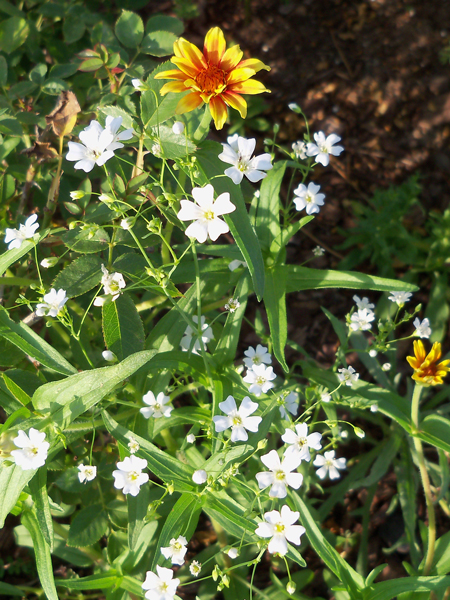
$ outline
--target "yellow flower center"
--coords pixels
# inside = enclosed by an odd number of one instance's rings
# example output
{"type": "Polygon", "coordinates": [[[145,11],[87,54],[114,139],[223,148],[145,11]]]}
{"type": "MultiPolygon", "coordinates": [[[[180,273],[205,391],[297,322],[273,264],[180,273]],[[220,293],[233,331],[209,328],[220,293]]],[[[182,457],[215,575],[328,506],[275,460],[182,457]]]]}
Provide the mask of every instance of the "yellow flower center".
{"type": "Polygon", "coordinates": [[[130,471],[129,474],[129,479],[132,481],[136,481],[138,478],[139,477],[139,473],[136,471],[130,471]]]}
{"type": "Polygon", "coordinates": [[[255,383],[260,386],[261,386],[266,383],[266,379],[264,377],[260,376],[259,375],[256,379],[255,383]]]}
{"type": "Polygon", "coordinates": [[[196,75],[195,80],[198,86],[203,93],[212,94],[218,94],[222,92],[226,86],[226,75],[224,71],[215,65],[208,64],[208,67],[196,75]]]}
{"type": "Polygon", "coordinates": [[[237,416],[236,416],[234,417],[233,418],[233,425],[236,426],[240,426],[242,425],[242,421],[241,417],[237,416]]]}
{"type": "Polygon", "coordinates": [[[257,355],[255,355],[252,359],[253,364],[256,365],[260,365],[261,363],[261,358],[257,355]]]}
{"type": "Polygon", "coordinates": [[[305,198],[305,202],[309,204],[310,203],[314,200],[313,199],[311,195],[309,194],[307,194],[305,198]]]}
{"type": "Polygon", "coordinates": [[[31,454],[36,455],[38,454],[38,448],[36,447],[31,447],[30,450],[31,454]]]}
{"type": "Polygon", "coordinates": [[[280,522],[280,523],[275,524],[274,528],[274,532],[277,534],[281,534],[284,532],[285,528],[284,524],[280,522]]]}
{"type": "Polygon", "coordinates": [[[159,403],[155,403],[153,406],[154,411],[158,411],[161,410],[161,405],[159,403]]]}
{"type": "Polygon", "coordinates": [[[208,221],[210,221],[214,220],[215,216],[214,212],[211,210],[204,212],[204,219],[208,221]]]}
{"type": "Polygon", "coordinates": [[[307,439],[304,437],[300,437],[297,442],[300,447],[301,447],[307,444],[307,439]]]}
{"type": "Polygon", "coordinates": [[[284,471],[280,470],[276,470],[274,474],[276,479],[280,481],[284,481],[286,476],[285,475],[284,471]]]}

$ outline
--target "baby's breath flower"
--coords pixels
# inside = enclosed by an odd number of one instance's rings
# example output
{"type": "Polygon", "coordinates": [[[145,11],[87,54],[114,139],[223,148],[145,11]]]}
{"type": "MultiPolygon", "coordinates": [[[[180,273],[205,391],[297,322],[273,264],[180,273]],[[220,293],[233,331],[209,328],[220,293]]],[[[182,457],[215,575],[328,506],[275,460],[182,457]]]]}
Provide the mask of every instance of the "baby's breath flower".
{"type": "Polygon", "coordinates": [[[344,149],[342,146],[336,146],[334,145],[342,139],[338,135],[332,134],[327,137],[326,138],[324,133],[321,131],[314,134],[315,143],[308,143],[307,148],[307,156],[314,156],[316,161],[326,167],[329,163],[330,155],[339,156],[344,149]]]}
{"type": "Polygon", "coordinates": [[[65,290],[61,289],[57,291],[52,288],[48,294],[44,295],[42,303],[38,303],[36,307],[36,316],[46,316],[55,317],[62,311],[64,306],[68,299],[67,295],[65,290]]]}
{"type": "Polygon", "coordinates": [[[428,339],[431,335],[432,331],[430,327],[430,323],[428,318],[425,318],[421,323],[419,318],[416,318],[413,323],[413,324],[416,329],[413,335],[422,338],[428,339]]]}
{"type": "Polygon", "coordinates": [[[188,434],[186,438],[187,443],[192,444],[195,442],[196,438],[194,434],[188,434]]]}
{"type": "Polygon", "coordinates": [[[323,392],[320,397],[321,401],[327,403],[331,401],[331,396],[329,393],[325,392],[323,392]]]}
{"type": "Polygon", "coordinates": [[[375,306],[372,302],[371,304],[369,300],[367,297],[359,298],[356,294],[352,297],[356,304],[358,309],[366,309],[370,310],[375,308],[375,306]]]}
{"type": "Polygon", "coordinates": [[[370,330],[372,326],[371,324],[375,319],[375,314],[369,309],[365,308],[363,309],[359,309],[354,313],[351,316],[350,328],[354,331],[363,331],[370,330]]]}
{"type": "Polygon", "coordinates": [[[115,480],[114,485],[115,489],[122,489],[124,495],[129,494],[133,496],[137,496],[140,490],[140,486],[148,482],[150,476],[146,473],[142,473],[142,470],[147,467],[147,460],[139,458],[133,455],[116,464],[118,468],[112,474],[115,480]]]}
{"type": "Polygon", "coordinates": [[[355,369],[351,366],[347,367],[349,368],[344,368],[338,369],[338,379],[342,382],[344,382],[346,386],[352,387],[353,383],[357,381],[359,377],[359,373],[356,373],[355,369]]]}
{"type": "Polygon", "coordinates": [[[233,313],[240,307],[240,303],[237,297],[236,299],[230,298],[227,304],[225,304],[225,309],[231,313],[233,313]]]}
{"type": "Polygon", "coordinates": [[[235,548],[231,548],[227,551],[227,555],[232,559],[236,559],[239,555],[239,553],[237,549],[235,548]]]}
{"type": "Polygon", "coordinates": [[[231,261],[228,266],[230,270],[230,271],[234,271],[241,266],[242,266],[245,268],[247,268],[247,264],[245,261],[241,261],[241,260],[236,259],[232,261],[231,261]]]}
{"type": "Polygon", "coordinates": [[[199,573],[200,574],[202,566],[198,561],[194,560],[193,560],[190,565],[189,568],[190,572],[194,577],[198,577],[199,573]]]}
{"type": "Polygon", "coordinates": [[[140,409],[140,413],[147,419],[151,417],[158,418],[165,417],[169,417],[174,406],[167,406],[170,402],[170,396],[165,396],[163,392],[159,393],[156,398],[153,392],[149,391],[144,395],[142,399],[149,406],[140,409]]]}
{"type": "Polygon", "coordinates": [[[276,377],[271,366],[267,367],[263,364],[258,365],[254,365],[252,369],[248,369],[246,375],[243,379],[243,381],[249,384],[249,392],[258,397],[263,393],[265,394],[274,387],[273,381],[276,377]]]}
{"type": "Polygon", "coordinates": [[[320,206],[324,205],[325,194],[319,193],[320,186],[311,182],[307,185],[301,184],[293,191],[296,196],[293,200],[297,211],[305,209],[308,215],[320,212],[320,206]]]}
{"type": "Polygon", "coordinates": [[[325,249],[319,246],[316,246],[312,251],[314,256],[317,257],[323,256],[325,253],[325,249]]]}
{"type": "Polygon", "coordinates": [[[373,358],[377,356],[378,353],[377,350],[373,349],[372,348],[369,352],[369,356],[373,358]]]}
{"type": "Polygon", "coordinates": [[[307,158],[306,149],[306,143],[302,141],[297,141],[292,144],[292,148],[295,154],[295,157],[300,160],[304,160],[307,158]]]}
{"type": "Polygon", "coordinates": [[[8,246],[8,250],[20,248],[22,242],[28,239],[32,239],[36,231],[39,227],[39,223],[36,223],[38,216],[36,213],[28,217],[24,224],[20,225],[18,230],[14,229],[6,228],[5,233],[5,237],[4,241],[8,246]]]}
{"type": "Polygon", "coordinates": [[[129,230],[133,227],[134,221],[135,220],[131,217],[127,217],[129,218],[123,219],[121,220],[120,225],[124,230],[129,230]]]}
{"type": "Polygon", "coordinates": [[[219,159],[233,166],[226,169],[224,173],[231,178],[234,184],[240,184],[245,174],[248,180],[254,183],[258,182],[268,175],[264,172],[273,169],[271,162],[272,158],[270,154],[263,154],[252,158],[256,143],[255,138],[247,139],[236,134],[227,138],[227,144],[222,144],[223,148],[223,152],[219,155],[219,159]]]}
{"type": "Polygon", "coordinates": [[[256,535],[265,538],[271,538],[268,547],[270,553],[276,553],[282,556],[286,555],[288,551],[288,541],[296,545],[300,545],[300,538],[306,531],[304,527],[299,525],[293,525],[299,518],[299,511],[292,511],[286,504],[281,508],[281,512],[274,510],[264,514],[265,522],[260,523],[255,531],[256,535]]]}
{"type": "Polygon", "coordinates": [[[331,450],[323,454],[325,455],[317,455],[313,463],[313,464],[319,468],[316,473],[320,479],[323,479],[329,474],[330,479],[336,479],[340,478],[340,474],[338,470],[346,469],[346,458],[341,458],[335,459],[335,450],[331,450]]]}
{"type": "Polygon", "coordinates": [[[156,565],[157,574],[151,571],[146,571],[146,578],[141,588],[146,592],[144,597],[148,600],[173,600],[176,594],[177,588],[180,582],[178,578],[173,578],[173,570],[156,565]]]}
{"type": "Polygon", "coordinates": [[[383,364],[381,368],[382,368],[382,370],[386,372],[390,370],[391,368],[391,364],[388,362],[387,362],[383,364]]]}
{"type": "Polygon", "coordinates": [[[78,469],[80,472],[78,474],[78,478],[81,484],[82,483],[86,483],[87,481],[91,481],[96,478],[97,470],[97,466],[79,464],[78,469]]]}
{"type": "Polygon", "coordinates": [[[226,416],[217,415],[213,417],[216,432],[222,432],[231,427],[231,442],[242,441],[247,441],[248,437],[247,430],[253,432],[257,432],[262,418],[258,416],[251,416],[258,408],[258,404],[251,401],[248,396],[244,397],[238,410],[235,399],[230,394],[224,402],[219,403],[220,410],[224,412],[226,416]]]}
{"type": "Polygon", "coordinates": [[[50,443],[45,441],[46,434],[31,427],[27,435],[23,430],[18,430],[18,435],[13,439],[14,445],[20,450],[12,450],[10,453],[16,464],[23,470],[31,470],[39,468],[45,464],[50,443]]]}
{"type": "Polygon", "coordinates": [[[399,307],[402,307],[406,302],[410,300],[412,293],[408,292],[402,292],[404,291],[398,292],[394,291],[389,293],[392,295],[388,296],[389,300],[396,303],[399,307]]]}
{"type": "Polygon", "coordinates": [[[131,437],[128,444],[127,445],[129,449],[130,453],[132,455],[139,451],[140,447],[139,443],[132,437],[131,437]]]}
{"type": "Polygon", "coordinates": [[[293,473],[292,471],[296,470],[301,463],[302,459],[299,453],[293,453],[289,456],[285,456],[282,463],[276,450],[272,450],[267,454],[261,457],[261,461],[270,470],[266,472],[260,472],[255,475],[260,489],[264,489],[271,485],[269,496],[273,498],[285,498],[287,495],[287,486],[297,489],[300,487],[303,481],[303,475],[299,473],[293,473]]]}
{"type": "Polygon", "coordinates": [[[378,411],[378,405],[376,404],[372,404],[370,407],[370,411],[374,413],[378,411]]]}
{"type": "Polygon", "coordinates": [[[177,539],[173,538],[170,541],[170,545],[167,547],[161,548],[161,552],[166,559],[171,559],[173,565],[180,565],[184,564],[184,558],[187,551],[187,539],[183,536],[179,536],[177,539]]]}

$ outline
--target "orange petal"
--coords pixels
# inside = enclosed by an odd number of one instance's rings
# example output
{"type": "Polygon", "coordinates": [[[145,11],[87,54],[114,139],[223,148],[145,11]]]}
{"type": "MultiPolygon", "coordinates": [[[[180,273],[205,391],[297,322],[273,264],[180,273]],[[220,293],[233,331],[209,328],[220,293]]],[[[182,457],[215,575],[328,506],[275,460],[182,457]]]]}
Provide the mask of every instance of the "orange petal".
{"type": "Polygon", "coordinates": [[[227,76],[227,85],[231,85],[237,83],[245,81],[251,78],[255,73],[253,69],[246,68],[244,69],[233,69],[227,76]]]}
{"type": "Polygon", "coordinates": [[[193,92],[188,94],[182,98],[180,100],[177,105],[176,110],[176,114],[183,114],[191,111],[195,109],[203,103],[203,102],[200,96],[197,92],[193,92]]]}
{"type": "Polygon", "coordinates": [[[173,57],[170,61],[174,64],[189,77],[195,77],[198,73],[198,69],[194,66],[193,66],[191,61],[185,58],[179,57],[173,57]]]}
{"type": "Polygon", "coordinates": [[[271,68],[263,63],[263,62],[257,59],[246,59],[238,64],[236,68],[251,68],[256,72],[254,73],[258,72],[263,69],[269,71],[271,70],[271,68]]]}
{"type": "Polygon", "coordinates": [[[204,56],[198,48],[183,38],[179,38],[178,43],[178,47],[182,55],[182,57],[188,60],[196,70],[202,70],[207,68],[207,63],[204,56]]]}
{"type": "Polygon", "coordinates": [[[186,79],[186,75],[180,71],[173,69],[175,70],[164,71],[155,75],[153,79],[171,79],[184,80],[186,79]]]}
{"type": "Polygon", "coordinates": [[[220,62],[219,67],[225,71],[225,72],[229,71],[237,66],[243,55],[243,53],[239,46],[240,45],[235,45],[226,50],[220,62]]]}
{"type": "Polygon", "coordinates": [[[170,92],[176,92],[174,93],[184,92],[186,91],[186,87],[183,81],[173,81],[166,83],[161,89],[159,94],[164,95],[170,92]]]}
{"type": "Polygon", "coordinates": [[[220,96],[215,96],[210,99],[209,105],[212,117],[213,117],[216,128],[218,130],[222,129],[225,122],[227,118],[227,107],[225,103],[220,96]]]}
{"type": "Polygon", "coordinates": [[[226,92],[221,94],[221,96],[226,103],[231,107],[239,111],[242,118],[245,119],[247,114],[247,104],[245,100],[239,95],[233,92],[226,92]]]}
{"type": "Polygon", "coordinates": [[[227,91],[235,92],[241,94],[246,94],[253,95],[265,92],[270,92],[263,84],[257,81],[253,80],[246,80],[248,81],[234,83],[227,88],[227,91]]]}
{"type": "Polygon", "coordinates": [[[206,35],[204,45],[204,54],[208,62],[209,62],[215,65],[218,65],[224,54],[226,49],[226,42],[222,31],[219,27],[215,27],[210,29],[206,35]]]}

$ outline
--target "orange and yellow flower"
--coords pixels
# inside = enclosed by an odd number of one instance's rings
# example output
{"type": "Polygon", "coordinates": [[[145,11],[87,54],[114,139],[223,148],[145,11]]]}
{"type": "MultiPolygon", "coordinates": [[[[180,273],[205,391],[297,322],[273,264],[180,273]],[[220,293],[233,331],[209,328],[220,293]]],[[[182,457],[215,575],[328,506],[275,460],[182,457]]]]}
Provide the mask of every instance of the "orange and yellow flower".
{"type": "Polygon", "coordinates": [[[183,38],[179,38],[174,44],[174,55],[170,60],[178,69],[165,71],[156,75],[155,79],[170,79],[175,80],[164,85],[161,90],[162,95],[172,92],[191,91],[179,101],[176,110],[176,114],[182,114],[193,110],[204,103],[208,104],[217,129],[222,129],[227,117],[227,105],[239,111],[242,118],[246,118],[247,110],[247,104],[241,94],[253,95],[268,91],[262,83],[251,79],[261,69],[270,70],[268,66],[256,59],[250,59],[242,60],[243,53],[238,45],[226,49],[226,43],[222,29],[215,27],[209,30],[205,38],[203,52],[183,38]]]}
{"type": "Polygon", "coordinates": [[[414,352],[415,356],[411,356],[407,357],[407,361],[414,370],[412,377],[416,382],[426,386],[443,384],[443,380],[450,368],[446,365],[450,364],[450,360],[445,360],[437,364],[442,355],[441,344],[437,342],[434,343],[431,350],[427,355],[423,344],[421,340],[416,340],[414,343],[414,352]]]}

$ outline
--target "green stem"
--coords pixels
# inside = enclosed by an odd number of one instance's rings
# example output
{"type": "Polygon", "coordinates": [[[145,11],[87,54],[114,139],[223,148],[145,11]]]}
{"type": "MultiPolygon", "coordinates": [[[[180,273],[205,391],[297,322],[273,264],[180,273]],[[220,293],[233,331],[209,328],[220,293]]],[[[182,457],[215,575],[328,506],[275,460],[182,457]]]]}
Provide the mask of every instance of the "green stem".
{"type": "Polygon", "coordinates": [[[436,536],[436,520],[429,476],[426,468],[422,443],[416,435],[419,430],[419,404],[423,386],[419,384],[415,384],[412,401],[411,412],[411,419],[414,430],[413,442],[417,454],[422,484],[424,490],[428,516],[428,542],[426,554],[425,565],[423,571],[423,576],[429,575],[432,567],[434,557],[436,536]]]}
{"type": "Polygon", "coordinates": [[[61,174],[61,170],[63,157],[63,144],[64,138],[62,134],[59,138],[59,156],[56,174],[51,184],[45,209],[44,219],[42,228],[45,229],[49,225],[51,218],[55,212],[59,195],[59,187],[61,174]]]}
{"type": "Polygon", "coordinates": [[[209,131],[212,117],[208,104],[206,104],[204,113],[201,121],[197,129],[194,133],[193,137],[194,141],[199,142],[203,141],[206,137],[209,131]]]}

